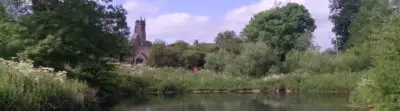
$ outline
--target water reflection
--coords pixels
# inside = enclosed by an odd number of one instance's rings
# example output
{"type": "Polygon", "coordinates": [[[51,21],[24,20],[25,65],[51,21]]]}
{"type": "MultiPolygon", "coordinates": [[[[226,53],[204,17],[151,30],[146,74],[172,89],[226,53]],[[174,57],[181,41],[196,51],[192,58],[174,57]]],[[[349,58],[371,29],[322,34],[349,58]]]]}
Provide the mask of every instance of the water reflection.
{"type": "Polygon", "coordinates": [[[113,108],[112,111],[364,111],[362,110],[351,109],[345,105],[349,104],[348,103],[348,97],[339,95],[289,95],[285,96],[279,95],[255,95],[233,94],[209,94],[207,95],[191,95],[168,97],[160,96],[152,97],[145,103],[137,105],[132,104],[129,102],[125,102],[113,108]]]}

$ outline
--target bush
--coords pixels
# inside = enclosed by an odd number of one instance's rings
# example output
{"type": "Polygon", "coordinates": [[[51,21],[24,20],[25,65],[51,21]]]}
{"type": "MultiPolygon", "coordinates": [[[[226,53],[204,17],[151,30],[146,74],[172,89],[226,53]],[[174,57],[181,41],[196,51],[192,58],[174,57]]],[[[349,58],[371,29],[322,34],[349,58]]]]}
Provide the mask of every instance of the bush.
{"type": "Polygon", "coordinates": [[[32,111],[65,110],[95,110],[89,108],[95,108],[96,102],[95,91],[91,89],[86,85],[76,80],[72,80],[66,79],[65,73],[57,72],[52,72],[52,68],[44,68],[38,69],[32,68],[32,64],[21,62],[20,63],[2,60],[0,60],[0,109],[6,110],[21,111],[29,110],[32,111]]]}
{"type": "Polygon", "coordinates": [[[399,30],[400,20],[400,15],[396,14],[387,19],[383,25],[373,36],[376,40],[377,38],[376,44],[380,44],[374,46],[374,48],[369,51],[375,52],[374,61],[375,67],[371,69],[367,76],[364,80],[359,83],[359,87],[355,92],[353,99],[356,102],[368,104],[373,106],[377,109],[375,110],[390,111],[400,110],[400,87],[399,89],[400,81],[399,81],[400,77],[398,72],[400,72],[400,55],[399,57],[400,50],[400,46],[398,43],[400,40],[399,36],[400,34],[399,30]]]}
{"type": "Polygon", "coordinates": [[[292,51],[287,55],[286,60],[283,64],[283,71],[284,73],[295,72],[310,72],[315,73],[332,72],[334,71],[334,67],[332,63],[332,62],[334,58],[333,56],[315,51],[308,51],[304,52],[292,51]]]}
{"type": "Polygon", "coordinates": [[[227,65],[231,63],[234,59],[235,56],[231,53],[225,50],[221,50],[223,49],[220,50],[206,55],[205,60],[206,61],[205,68],[208,69],[218,72],[220,72],[224,71],[227,65]]]}
{"type": "Polygon", "coordinates": [[[318,74],[324,73],[345,72],[355,72],[362,71],[366,69],[370,66],[370,61],[371,59],[367,56],[362,56],[356,55],[355,51],[349,51],[342,53],[338,56],[325,53],[321,53],[317,51],[310,50],[308,51],[303,52],[293,51],[291,52],[287,55],[286,60],[283,64],[282,68],[282,72],[287,73],[292,72],[296,72],[300,73],[307,72],[318,74]]]}
{"type": "Polygon", "coordinates": [[[361,77],[361,76],[365,74],[361,73],[341,72],[338,72],[334,73],[326,73],[317,75],[307,74],[306,73],[302,74],[289,74],[277,75],[267,76],[263,78],[262,77],[263,82],[258,84],[264,84],[263,86],[268,89],[275,88],[283,86],[288,89],[291,90],[298,91],[306,93],[311,92],[326,92],[333,91],[338,92],[336,91],[346,92],[350,91],[356,88],[357,86],[357,82],[361,77]]]}
{"type": "MultiPolygon", "coordinates": [[[[141,78],[120,74],[114,70],[108,69],[110,70],[105,70],[91,69],[94,70],[99,70],[96,72],[90,72],[91,67],[81,67],[76,69],[72,70],[72,75],[73,75],[71,79],[75,79],[85,81],[92,88],[98,90],[96,96],[101,100],[100,102],[104,105],[112,105],[116,103],[121,99],[127,97],[136,96],[140,96],[146,87],[147,88],[149,85],[149,83],[141,78]]],[[[114,67],[114,65],[109,64],[111,65],[106,67],[114,67]]],[[[105,67],[107,66],[102,66],[105,67]]]]}
{"type": "Polygon", "coordinates": [[[175,43],[167,46],[164,42],[155,42],[151,49],[148,65],[155,67],[183,67],[190,68],[193,66],[197,65],[200,58],[200,52],[193,47],[191,47],[186,43],[183,41],[178,41],[175,43]]]}
{"type": "Polygon", "coordinates": [[[185,91],[191,89],[228,89],[249,88],[255,88],[259,85],[252,81],[256,79],[251,79],[245,76],[233,76],[229,74],[220,73],[216,73],[212,71],[204,70],[197,72],[188,71],[184,69],[174,68],[161,68],[139,67],[127,67],[121,66],[119,70],[119,74],[124,74],[133,76],[141,78],[145,80],[151,84],[150,88],[159,90],[157,91],[162,91],[166,89],[173,90],[181,91],[185,91]]]}
{"type": "Polygon", "coordinates": [[[233,62],[230,63],[226,66],[225,71],[226,72],[234,74],[241,74],[258,77],[261,76],[265,76],[265,74],[269,71],[272,66],[277,64],[279,60],[273,50],[264,43],[262,42],[255,42],[257,43],[252,43],[244,44],[243,47],[241,54],[234,59],[233,62]]]}

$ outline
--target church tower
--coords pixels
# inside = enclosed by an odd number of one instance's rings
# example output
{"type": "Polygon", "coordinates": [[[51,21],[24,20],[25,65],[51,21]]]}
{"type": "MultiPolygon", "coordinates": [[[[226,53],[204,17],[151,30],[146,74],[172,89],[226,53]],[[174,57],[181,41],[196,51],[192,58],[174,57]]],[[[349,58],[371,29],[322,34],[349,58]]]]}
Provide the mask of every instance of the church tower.
{"type": "Polygon", "coordinates": [[[134,40],[132,47],[132,55],[131,64],[137,64],[141,63],[145,64],[147,62],[149,55],[149,49],[151,45],[151,43],[150,42],[146,40],[146,29],[145,31],[146,26],[145,19],[144,19],[141,17],[140,19],[135,21],[135,25],[134,32],[132,39],[133,42],[134,40]]]}
{"type": "Polygon", "coordinates": [[[135,25],[134,34],[134,38],[138,46],[144,46],[146,41],[146,31],[145,29],[146,25],[145,21],[141,16],[140,20],[136,20],[135,25]]]}

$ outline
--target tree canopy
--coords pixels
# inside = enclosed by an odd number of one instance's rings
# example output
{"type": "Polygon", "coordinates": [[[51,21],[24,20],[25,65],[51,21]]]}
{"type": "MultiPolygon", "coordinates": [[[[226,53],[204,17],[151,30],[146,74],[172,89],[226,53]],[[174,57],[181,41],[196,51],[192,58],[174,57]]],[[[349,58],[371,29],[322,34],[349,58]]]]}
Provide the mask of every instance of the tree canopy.
{"type": "Polygon", "coordinates": [[[215,42],[218,47],[218,48],[227,50],[228,51],[236,54],[240,53],[240,46],[242,42],[243,42],[241,38],[237,36],[235,32],[231,30],[225,30],[227,31],[220,32],[218,33],[216,39],[215,37],[215,42]]]}
{"type": "Polygon", "coordinates": [[[27,20],[21,23],[29,29],[25,37],[25,39],[30,41],[27,48],[23,53],[24,56],[35,61],[36,64],[53,67],[59,69],[63,69],[64,65],[68,64],[72,66],[89,63],[90,64],[96,63],[106,58],[112,57],[113,55],[122,53],[121,49],[127,45],[126,37],[129,35],[129,29],[126,22],[126,16],[127,12],[120,6],[115,6],[111,5],[109,0],[98,1],[86,0],[51,1],[33,0],[31,8],[32,13],[30,13],[27,20]]]}
{"type": "Polygon", "coordinates": [[[360,4],[361,0],[329,0],[330,2],[330,10],[332,14],[331,14],[329,18],[333,22],[334,26],[332,30],[336,35],[337,39],[333,40],[332,43],[340,50],[342,50],[348,47],[348,43],[347,43],[350,37],[350,31],[349,33],[351,23],[353,22],[356,16],[356,15],[359,11],[360,4]]]}
{"type": "Polygon", "coordinates": [[[257,14],[251,19],[249,24],[245,28],[242,33],[242,34],[246,41],[254,42],[259,40],[263,41],[271,47],[281,59],[281,61],[284,61],[284,58],[287,53],[292,50],[297,49],[301,50],[306,49],[311,46],[312,33],[316,28],[315,22],[308,10],[302,5],[294,3],[289,3],[282,7],[275,8],[261,12],[257,14]]]}

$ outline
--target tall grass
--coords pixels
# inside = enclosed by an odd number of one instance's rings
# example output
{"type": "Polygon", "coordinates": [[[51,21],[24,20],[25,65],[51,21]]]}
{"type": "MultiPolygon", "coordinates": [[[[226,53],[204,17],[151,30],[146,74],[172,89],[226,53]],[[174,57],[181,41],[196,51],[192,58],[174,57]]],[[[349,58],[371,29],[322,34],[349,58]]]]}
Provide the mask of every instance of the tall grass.
{"type": "Polygon", "coordinates": [[[169,68],[159,68],[141,67],[137,67],[121,66],[118,70],[119,74],[129,75],[142,78],[147,81],[151,83],[151,88],[158,89],[158,91],[168,90],[179,91],[202,89],[211,89],[215,90],[222,89],[241,89],[248,88],[267,89],[265,90],[276,88],[283,86],[288,89],[293,90],[305,92],[318,91],[316,92],[325,91],[349,91],[355,88],[357,82],[361,77],[362,73],[355,73],[347,72],[337,73],[315,74],[287,74],[271,75],[260,78],[256,78],[245,76],[233,75],[226,73],[217,73],[207,70],[203,70],[198,72],[194,72],[183,69],[169,68]]]}
{"type": "Polygon", "coordinates": [[[185,69],[173,68],[161,68],[141,67],[137,67],[121,66],[118,73],[123,75],[127,75],[139,77],[144,79],[150,82],[151,86],[150,88],[154,89],[163,90],[178,90],[182,91],[190,89],[226,89],[249,88],[255,88],[259,85],[254,83],[254,80],[249,77],[243,76],[233,76],[229,74],[217,73],[210,71],[204,70],[196,72],[189,71],[185,69]]]}
{"type": "Polygon", "coordinates": [[[278,87],[276,86],[282,85],[289,89],[293,91],[308,92],[316,92],[331,93],[332,91],[336,93],[337,92],[348,92],[353,90],[357,87],[357,83],[360,78],[361,80],[361,76],[365,74],[362,73],[340,72],[341,73],[338,72],[334,73],[330,73],[313,75],[309,74],[300,74],[286,75],[284,76],[280,79],[271,80],[263,84],[267,84],[267,86],[274,87],[278,87]]]}
{"type": "Polygon", "coordinates": [[[310,51],[301,52],[295,51],[291,52],[287,55],[286,60],[283,64],[282,71],[286,73],[294,72],[301,73],[307,73],[322,74],[326,73],[345,72],[357,72],[362,71],[369,68],[371,66],[371,62],[369,56],[361,56],[356,54],[355,51],[349,51],[342,53],[338,56],[325,53],[321,53],[317,51],[310,50],[310,51]]]}
{"type": "Polygon", "coordinates": [[[65,78],[65,72],[53,72],[51,68],[43,68],[37,69],[33,68],[31,64],[24,62],[14,62],[10,61],[0,60],[0,110],[9,111],[44,111],[64,110],[68,111],[77,110],[77,111],[90,109],[89,105],[90,106],[95,106],[96,101],[95,99],[95,91],[90,89],[87,85],[76,80],[70,80],[65,78]]]}

